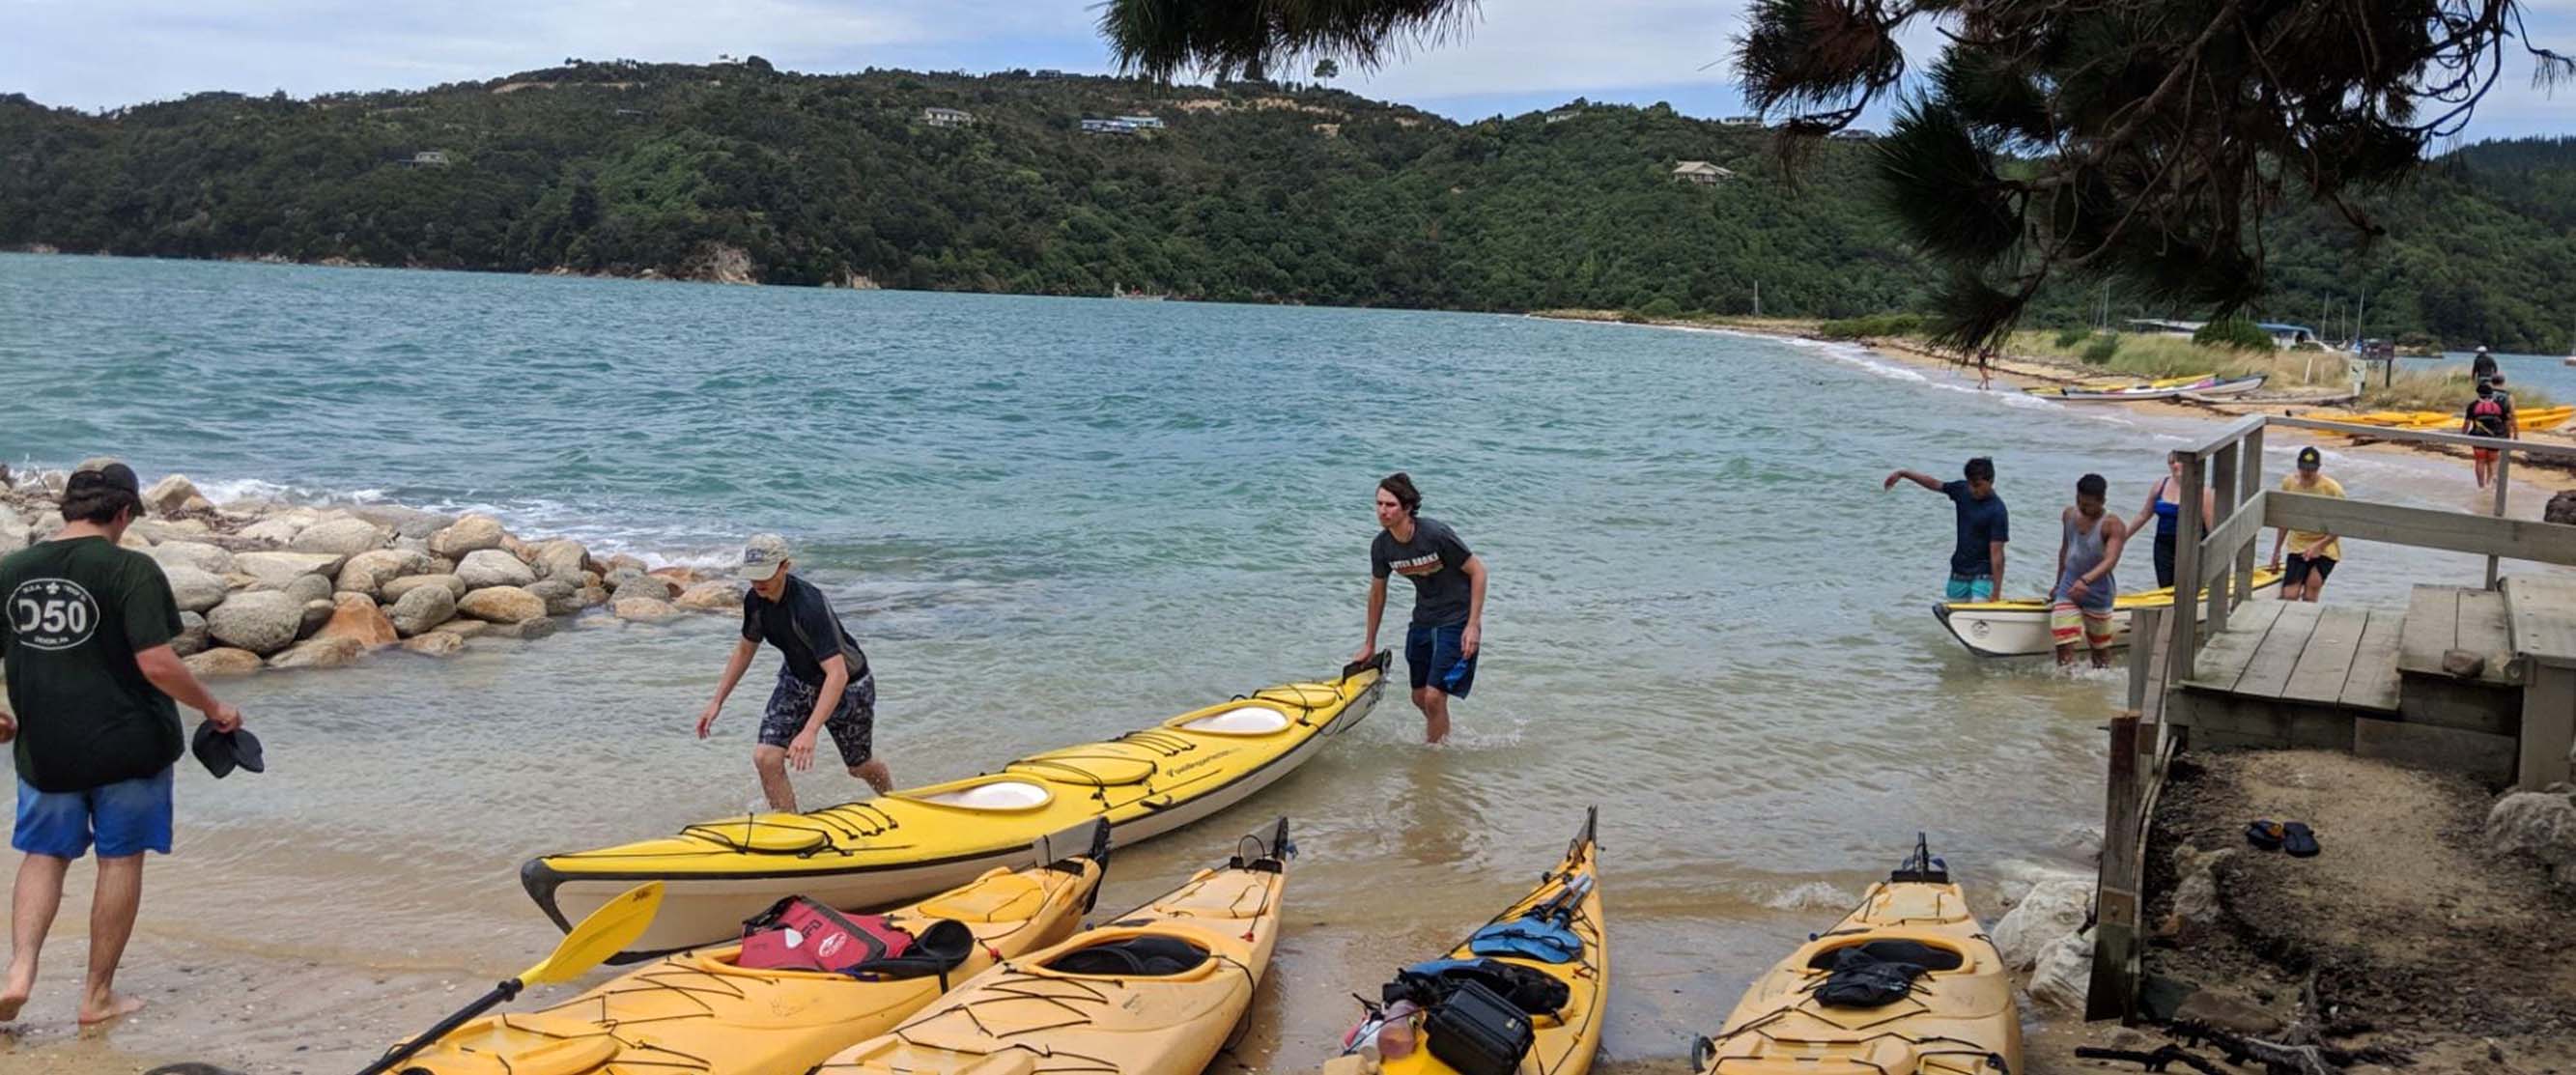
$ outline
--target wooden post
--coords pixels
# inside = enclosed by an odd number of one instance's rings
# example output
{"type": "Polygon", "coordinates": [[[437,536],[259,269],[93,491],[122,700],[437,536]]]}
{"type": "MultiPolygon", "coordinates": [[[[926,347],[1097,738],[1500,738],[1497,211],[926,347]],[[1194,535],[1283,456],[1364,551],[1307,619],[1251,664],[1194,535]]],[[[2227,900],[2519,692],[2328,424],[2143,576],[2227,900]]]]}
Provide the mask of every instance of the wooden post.
{"type": "MultiPolygon", "coordinates": [[[[2214,528],[2233,514],[2239,488],[2238,467],[2242,440],[2224,445],[2215,458],[2211,476],[2214,517],[2203,522],[2214,528]]],[[[2249,591],[2236,591],[2231,594],[2234,572],[2230,570],[2212,581],[2208,588],[2209,604],[2208,632],[2214,634],[2226,630],[2231,606],[2240,602],[2249,591]]],[[[2234,559],[2232,550],[2212,549],[2219,563],[2232,566],[2234,559]]],[[[2182,581],[2183,585],[2192,585],[2196,580],[2182,581]]]]}
{"type": "MultiPolygon", "coordinates": [[[[2494,505],[2492,513],[2496,518],[2506,518],[2508,508],[2509,470],[2513,453],[2509,450],[2498,453],[2493,475],[2494,487],[2494,505]]],[[[2493,555],[2486,557],[2485,588],[2490,591],[2498,590],[2500,577],[2500,557],[2493,555]]]]}
{"type": "Polygon", "coordinates": [[[2110,724],[2104,846],[2098,875],[2094,951],[2085,1015],[2088,1020],[2129,1017],[2133,1011],[2136,991],[2140,904],[2137,847],[2141,837],[2143,785],[2138,747],[2139,718],[2133,711],[2117,715],[2110,724]]]}
{"type": "Polygon", "coordinates": [[[2576,750],[2576,668],[2536,663],[2530,670],[2523,697],[2522,724],[2517,763],[2518,790],[2539,791],[2571,778],[2571,750],[2576,750]]]}
{"type": "MultiPolygon", "coordinates": [[[[2243,440],[2245,451],[2240,461],[2241,488],[2235,503],[2240,507],[2252,503],[2264,489],[2263,476],[2264,426],[2257,426],[2246,434],[2243,440]]],[[[2251,599],[2257,551],[2261,536],[2259,529],[2253,539],[2231,553],[2236,569],[2237,580],[2235,590],[2241,599],[2251,599]]]]}
{"type": "Polygon", "coordinates": [[[2167,680],[2177,683],[2191,678],[2195,672],[2198,622],[2200,618],[2200,575],[2203,541],[2199,536],[2202,525],[2201,495],[2206,486],[2207,463],[2198,453],[2186,453],[2183,466],[2182,492],[2177,521],[2178,532],[2176,574],[2177,585],[2172,606],[2175,612],[2171,626],[2173,643],[2167,680]]]}

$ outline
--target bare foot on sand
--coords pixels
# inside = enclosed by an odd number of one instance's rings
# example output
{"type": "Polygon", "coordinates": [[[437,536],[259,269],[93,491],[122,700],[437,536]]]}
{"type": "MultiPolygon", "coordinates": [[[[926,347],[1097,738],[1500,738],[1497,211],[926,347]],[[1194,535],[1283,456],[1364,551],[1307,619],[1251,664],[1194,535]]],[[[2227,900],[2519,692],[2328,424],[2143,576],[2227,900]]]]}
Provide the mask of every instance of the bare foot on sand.
{"type": "Polygon", "coordinates": [[[85,1000],[77,1021],[84,1026],[96,1025],[140,1011],[146,1004],[141,998],[122,994],[110,993],[103,1004],[85,1000]]]}
{"type": "Polygon", "coordinates": [[[29,981],[19,981],[13,976],[5,991],[0,991],[0,1023],[8,1023],[16,1020],[24,1005],[32,995],[32,974],[29,981]]]}

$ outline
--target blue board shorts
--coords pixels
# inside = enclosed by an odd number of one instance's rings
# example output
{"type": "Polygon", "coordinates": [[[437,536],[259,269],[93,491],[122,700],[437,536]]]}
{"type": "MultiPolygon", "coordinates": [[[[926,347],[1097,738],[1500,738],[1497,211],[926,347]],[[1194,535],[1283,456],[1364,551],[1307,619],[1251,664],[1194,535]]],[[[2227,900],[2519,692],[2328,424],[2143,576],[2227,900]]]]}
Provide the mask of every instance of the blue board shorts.
{"type": "Polygon", "coordinates": [[[1992,575],[1963,576],[1949,575],[1945,589],[1945,599],[1950,601],[1989,602],[1994,599],[1994,581],[1992,575]]]}
{"type": "Polygon", "coordinates": [[[156,775],[131,779],[76,792],[43,792],[19,778],[16,817],[12,846],[20,852],[69,859],[80,859],[94,843],[101,858],[121,858],[149,851],[168,854],[172,849],[173,769],[166,767],[156,775]]]}
{"type": "Polygon", "coordinates": [[[1407,630],[1406,653],[1411,686],[1416,689],[1432,685],[1451,697],[1465,698],[1472,688],[1477,658],[1462,656],[1463,624],[1449,625],[1413,626],[1407,630]]]}

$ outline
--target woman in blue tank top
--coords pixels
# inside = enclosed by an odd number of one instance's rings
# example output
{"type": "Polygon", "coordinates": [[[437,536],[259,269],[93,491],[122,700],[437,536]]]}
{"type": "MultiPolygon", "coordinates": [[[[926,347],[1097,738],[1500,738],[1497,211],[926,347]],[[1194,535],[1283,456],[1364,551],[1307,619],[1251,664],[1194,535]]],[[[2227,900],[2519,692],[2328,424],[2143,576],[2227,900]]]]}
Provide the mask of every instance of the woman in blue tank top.
{"type": "MultiPolygon", "coordinates": [[[[2159,588],[2168,588],[2174,585],[2177,535],[2181,490],[2182,453],[2168,452],[2168,475],[2158,480],[2150,489],[2145,506],[2127,524],[2128,533],[2133,534],[2144,529],[2151,514],[2156,521],[2153,550],[2155,572],[2159,588]]],[[[2202,492],[2200,536],[2205,536],[2214,513],[2214,491],[2204,485],[2202,492]]]]}

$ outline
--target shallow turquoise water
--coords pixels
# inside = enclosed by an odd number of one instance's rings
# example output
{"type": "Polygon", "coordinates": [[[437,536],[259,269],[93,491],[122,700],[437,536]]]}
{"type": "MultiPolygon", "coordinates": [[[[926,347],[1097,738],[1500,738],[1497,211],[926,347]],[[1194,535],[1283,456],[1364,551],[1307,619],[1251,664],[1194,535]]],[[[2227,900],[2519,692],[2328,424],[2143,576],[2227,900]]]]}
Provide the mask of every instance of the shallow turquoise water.
{"type": "MultiPolygon", "coordinates": [[[[661,559],[714,561],[751,529],[785,531],[868,646],[882,683],[879,743],[905,784],[974,773],[1036,749],[1108,735],[1271,682],[1327,673],[1358,645],[1374,478],[1404,468],[1494,571],[1483,669],[1450,748],[1420,749],[1418,718],[1394,695],[1360,734],[1238,810],[1120,858],[1107,903],[1139,903],[1273,813],[1293,814],[1304,853],[1277,981],[1257,1027],[1290,1060],[1312,1056],[1398,956],[1443,947],[1552,861],[1587,803],[1603,806],[1607,895],[1623,962],[1612,1056],[1676,1056],[1788,942],[1827,923],[1923,829],[1981,894],[2010,860],[2068,865],[2066,829],[2099,822],[2099,740],[2119,682],[1967,656],[1930,617],[1951,533],[1946,501],[1877,483],[1895,465],[1950,473],[1971,453],[1997,456],[2018,533],[2008,589],[2040,588],[2075,476],[2101,470],[2130,509],[2172,446],[2204,426],[2045,404],[1836,348],[1733,336],[1467,315],[792,289],[0,255],[0,460],[41,466],[106,452],[217,487],[496,510],[522,532],[571,533],[661,559]]],[[[708,744],[686,733],[721,667],[729,623],[708,617],[657,630],[603,625],[443,664],[386,654],[346,672],[268,676],[229,687],[268,739],[272,773],[220,783],[184,774],[181,849],[155,876],[229,901],[220,929],[155,902],[144,932],[340,966],[487,967],[545,947],[551,934],[514,883],[525,855],[639,837],[743,807],[764,660],[708,744]],[[310,927],[352,914],[397,928],[354,935],[310,927]]],[[[2465,503],[2465,463],[2332,457],[2356,495],[2465,503]]],[[[2398,602],[2410,577],[2473,574],[2474,562],[2356,544],[2337,596],[2398,602]]],[[[809,802],[856,792],[843,775],[806,777],[809,802]]],[[[2143,549],[2122,574],[2134,587],[2151,576],[2143,549]]]]}

